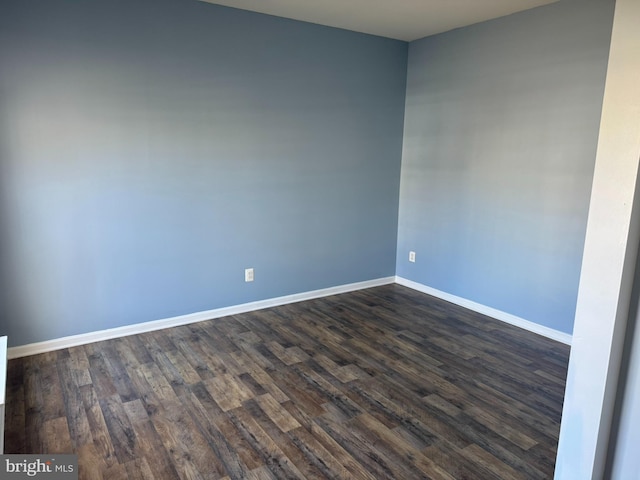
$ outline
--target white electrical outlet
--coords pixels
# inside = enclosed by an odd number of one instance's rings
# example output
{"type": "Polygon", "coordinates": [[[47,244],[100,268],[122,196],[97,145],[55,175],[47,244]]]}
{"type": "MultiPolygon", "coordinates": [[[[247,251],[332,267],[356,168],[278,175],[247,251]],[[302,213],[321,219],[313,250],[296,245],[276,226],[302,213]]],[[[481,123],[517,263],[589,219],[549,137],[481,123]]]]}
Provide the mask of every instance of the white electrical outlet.
{"type": "Polygon", "coordinates": [[[254,269],[252,268],[248,268],[246,269],[245,270],[245,282],[253,282],[254,280],[254,269]]]}
{"type": "Polygon", "coordinates": [[[410,251],[409,254],[409,261],[413,263],[415,263],[416,259],[416,253],[414,251],[410,251]]]}

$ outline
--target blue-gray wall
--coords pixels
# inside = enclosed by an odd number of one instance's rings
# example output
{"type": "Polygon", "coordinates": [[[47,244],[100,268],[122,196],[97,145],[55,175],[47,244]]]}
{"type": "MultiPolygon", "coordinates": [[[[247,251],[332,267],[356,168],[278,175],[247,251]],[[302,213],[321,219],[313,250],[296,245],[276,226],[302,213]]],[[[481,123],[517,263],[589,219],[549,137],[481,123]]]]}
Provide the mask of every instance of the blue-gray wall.
{"type": "Polygon", "coordinates": [[[613,0],[567,0],[410,43],[407,87],[398,238],[397,275],[566,333],[572,332],[608,54],[614,4],[613,0]],[[417,251],[417,263],[408,263],[408,251],[417,251]]]}
{"type": "Polygon", "coordinates": [[[185,0],[76,1],[72,0],[4,0],[0,17],[0,332],[18,345],[391,275],[400,276],[567,333],[572,329],[614,0],[569,0],[410,43],[408,75],[406,43],[185,0]],[[256,282],[245,284],[242,274],[245,267],[256,268],[256,282]],[[415,265],[407,261],[409,249],[418,252],[415,265]]]}
{"type": "Polygon", "coordinates": [[[407,53],[406,43],[221,7],[192,0],[4,0],[0,18],[0,335],[8,334],[12,346],[386,276],[394,275],[407,53]],[[255,283],[244,283],[245,267],[255,267],[255,283]]]}

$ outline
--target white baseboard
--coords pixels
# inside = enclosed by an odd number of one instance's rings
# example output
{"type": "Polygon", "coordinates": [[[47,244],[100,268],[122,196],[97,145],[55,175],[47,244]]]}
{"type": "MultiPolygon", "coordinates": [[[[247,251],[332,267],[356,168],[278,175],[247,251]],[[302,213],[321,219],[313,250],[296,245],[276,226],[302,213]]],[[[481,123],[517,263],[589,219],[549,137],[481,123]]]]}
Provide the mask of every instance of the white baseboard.
{"type": "Polygon", "coordinates": [[[110,339],[168,328],[268,308],[343,293],[394,283],[396,278],[392,276],[371,280],[284,296],[199,312],[158,320],[71,336],[9,348],[7,358],[12,359],[86,344],[110,339]]]}
{"type": "Polygon", "coordinates": [[[120,337],[153,331],[243,313],[343,293],[389,284],[396,283],[450,302],[563,343],[571,346],[571,335],[535,323],[507,313],[427,286],[398,276],[392,276],[295,294],[183,315],[169,318],[76,335],[9,348],[7,354],[8,359],[13,359],[120,337]]]}
{"type": "Polygon", "coordinates": [[[502,311],[462,298],[401,277],[396,276],[395,282],[406,287],[422,292],[469,309],[482,314],[504,322],[524,329],[571,346],[572,339],[571,335],[530,321],[502,311]]]}

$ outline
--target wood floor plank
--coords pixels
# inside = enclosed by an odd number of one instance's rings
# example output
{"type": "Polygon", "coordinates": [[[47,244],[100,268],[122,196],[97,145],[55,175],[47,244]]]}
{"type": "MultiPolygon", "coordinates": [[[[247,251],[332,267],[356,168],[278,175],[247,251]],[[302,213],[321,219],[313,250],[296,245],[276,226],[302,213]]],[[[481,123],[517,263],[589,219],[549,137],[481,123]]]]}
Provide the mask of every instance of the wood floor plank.
{"type": "MultiPolygon", "coordinates": [[[[318,456],[307,456],[305,452],[298,448],[292,440],[292,436],[282,430],[263,409],[261,409],[256,400],[252,399],[244,403],[242,411],[251,417],[282,452],[284,456],[295,468],[303,478],[325,478],[322,470],[317,468],[322,463],[317,461],[318,456]]],[[[325,468],[324,472],[328,472],[325,468]]]]}
{"type": "Polygon", "coordinates": [[[377,437],[376,444],[378,451],[383,451],[391,458],[397,458],[401,464],[407,468],[407,472],[412,471],[406,478],[418,477],[424,475],[435,480],[456,480],[441,467],[428,458],[423,456],[421,452],[394,431],[387,428],[372,416],[366,413],[355,418],[352,423],[360,425],[364,430],[372,433],[371,437],[377,437]]]}
{"type": "Polygon", "coordinates": [[[125,463],[135,459],[135,455],[133,450],[136,440],[135,433],[123,407],[120,397],[116,394],[99,400],[100,406],[115,453],[119,463],[125,463]]]}
{"type": "Polygon", "coordinates": [[[504,418],[499,418],[487,411],[476,407],[473,407],[465,410],[466,414],[471,416],[480,423],[524,450],[527,450],[538,444],[535,440],[529,437],[525,434],[512,427],[504,421],[504,418]]]}
{"type": "MultiPolygon", "coordinates": [[[[301,451],[305,451],[305,448],[313,449],[313,445],[306,441],[306,447],[299,445],[301,436],[305,436],[308,433],[325,450],[342,465],[349,475],[355,478],[370,480],[376,480],[375,476],[354,459],[354,457],[335,439],[316,423],[315,419],[309,416],[306,411],[301,410],[296,403],[288,402],[284,406],[304,428],[290,431],[289,435],[301,451]]],[[[314,449],[309,453],[317,458],[323,454],[314,449]]]]}
{"type": "Polygon", "coordinates": [[[242,406],[242,402],[251,398],[253,395],[251,391],[239,378],[232,375],[224,374],[204,382],[210,394],[223,411],[228,411],[242,406]]]}
{"type": "Polygon", "coordinates": [[[316,422],[327,434],[333,438],[365,469],[377,478],[413,478],[405,474],[398,476],[396,469],[396,462],[380,454],[374,446],[375,439],[368,436],[365,432],[357,431],[348,424],[341,418],[336,418],[330,414],[326,414],[316,420],[316,422]]]}
{"type": "Polygon", "coordinates": [[[53,419],[43,422],[43,429],[42,434],[44,450],[49,453],[58,453],[60,454],[72,451],[73,447],[66,416],[53,419]]]}
{"type": "Polygon", "coordinates": [[[229,412],[229,418],[243,436],[260,456],[265,464],[277,479],[304,479],[305,477],[295,465],[284,453],[278,445],[264,430],[255,419],[242,408],[238,408],[229,412]]]}
{"type": "Polygon", "coordinates": [[[152,480],[155,478],[152,470],[148,463],[146,458],[142,457],[130,462],[125,463],[124,466],[126,474],[126,478],[129,480],[152,480]]]}
{"type": "MultiPolygon", "coordinates": [[[[216,439],[219,431],[225,441],[234,452],[233,454],[238,456],[238,460],[231,460],[232,464],[236,463],[246,465],[247,469],[253,470],[262,465],[262,461],[257,453],[240,433],[227,414],[222,411],[203,384],[193,386],[193,394],[199,404],[202,408],[199,412],[203,412],[207,419],[212,425],[212,429],[206,431],[216,439]]],[[[227,470],[232,476],[235,469],[231,468],[227,470]]],[[[224,461],[226,456],[219,457],[224,461]]]]}
{"type": "Polygon", "coordinates": [[[75,367],[65,362],[58,365],[58,371],[61,382],[63,398],[66,412],[66,418],[75,450],[84,445],[93,443],[93,439],[90,426],[87,417],[79,387],[82,386],[77,384],[78,377],[73,375],[75,367]]]}
{"type": "Polygon", "coordinates": [[[292,442],[292,443],[311,464],[327,478],[332,479],[338,479],[351,480],[359,477],[354,477],[344,464],[338,460],[325,448],[323,444],[314,437],[310,432],[303,428],[299,428],[287,432],[292,442]]]}
{"type": "Polygon", "coordinates": [[[219,478],[226,475],[226,470],[214,451],[209,448],[209,444],[195,424],[190,414],[183,407],[183,401],[169,407],[160,415],[154,416],[151,421],[166,450],[169,454],[176,469],[181,478],[200,478],[204,479],[219,478]]]}
{"type": "Polygon", "coordinates": [[[92,385],[86,385],[79,388],[93,440],[93,449],[87,449],[86,451],[92,453],[95,451],[97,456],[108,466],[117,461],[114,446],[98,399],[92,385]]]}
{"type": "Polygon", "coordinates": [[[82,346],[78,346],[67,349],[69,354],[69,367],[75,384],[79,386],[85,385],[91,383],[91,379],[89,370],[90,366],[85,350],[82,346]]]}
{"type": "Polygon", "coordinates": [[[123,363],[119,354],[115,347],[116,341],[112,340],[105,343],[102,353],[102,357],[109,373],[110,378],[116,390],[120,397],[122,402],[130,401],[139,398],[139,394],[132,383],[127,369],[123,363]]]}
{"type": "MultiPolygon", "coordinates": [[[[145,460],[154,478],[160,478],[170,480],[174,480],[180,478],[174,465],[171,460],[169,454],[165,448],[158,433],[150,419],[146,413],[146,409],[140,400],[136,400],[128,403],[123,406],[126,414],[132,426],[136,439],[134,446],[135,461],[141,460],[145,460]]],[[[124,465],[131,465],[131,460],[124,465]]]]}
{"type": "Polygon", "coordinates": [[[239,479],[247,477],[249,470],[239,453],[232,443],[232,439],[225,437],[198,398],[193,393],[182,399],[185,405],[189,407],[188,410],[193,420],[203,436],[208,441],[210,449],[216,454],[229,477],[239,479]]]}
{"type": "Polygon", "coordinates": [[[569,350],[566,346],[396,284],[348,293],[11,360],[8,370],[5,445],[6,453],[78,453],[81,480],[130,479],[357,479],[416,478],[470,480],[517,479],[541,480],[553,477],[569,350]]]}
{"type": "Polygon", "coordinates": [[[505,480],[525,480],[527,477],[523,474],[506,465],[488,452],[477,445],[473,444],[462,450],[462,455],[472,460],[475,464],[480,465],[488,470],[498,478],[505,480]]]}
{"type": "Polygon", "coordinates": [[[270,394],[266,393],[266,394],[255,397],[256,402],[264,412],[284,433],[300,427],[301,426],[295,418],[290,415],[287,410],[282,407],[270,394]]]}
{"type": "Polygon", "coordinates": [[[83,460],[78,462],[78,468],[79,478],[86,480],[102,480],[103,478],[102,472],[108,468],[107,463],[103,455],[99,452],[94,444],[86,444],[73,451],[78,454],[78,458],[83,460]]]}
{"type": "Polygon", "coordinates": [[[91,384],[99,398],[104,398],[118,393],[112,379],[106,362],[103,357],[102,344],[89,344],[84,346],[85,352],[86,352],[90,367],[91,384]]]}

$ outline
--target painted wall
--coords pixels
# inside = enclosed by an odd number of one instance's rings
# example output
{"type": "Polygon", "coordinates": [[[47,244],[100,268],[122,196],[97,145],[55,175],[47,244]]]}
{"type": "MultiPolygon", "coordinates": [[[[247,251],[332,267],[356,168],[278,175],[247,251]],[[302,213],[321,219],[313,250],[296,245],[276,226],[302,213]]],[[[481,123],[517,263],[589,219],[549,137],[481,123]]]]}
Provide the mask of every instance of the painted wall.
{"type": "Polygon", "coordinates": [[[554,4],[410,43],[399,214],[397,275],[566,333],[572,332],[611,30],[614,0],[567,0],[554,4]],[[417,251],[416,263],[408,263],[408,251],[417,251]]]}
{"type": "Polygon", "coordinates": [[[59,0],[4,0],[0,26],[0,335],[8,334],[12,346],[376,278],[394,275],[407,52],[406,43],[190,1],[176,0],[93,1],[59,0]],[[255,267],[255,283],[244,283],[245,267],[255,267]]]}

